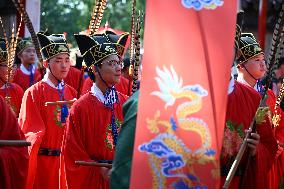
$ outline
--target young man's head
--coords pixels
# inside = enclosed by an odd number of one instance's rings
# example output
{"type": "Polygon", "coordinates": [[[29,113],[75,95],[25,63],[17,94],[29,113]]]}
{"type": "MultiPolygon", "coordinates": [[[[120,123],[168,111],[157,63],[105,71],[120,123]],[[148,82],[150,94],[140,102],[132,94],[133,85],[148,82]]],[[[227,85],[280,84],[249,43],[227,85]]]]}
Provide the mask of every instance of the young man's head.
{"type": "Polygon", "coordinates": [[[130,70],[129,72],[130,62],[130,58],[126,57],[128,58],[124,58],[123,60],[124,64],[124,68],[122,70],[122,74],[125,78],[130,79],[130,72],[129,74],[130,70]]]}
{"type": "Polygon", "coordinates": [[[53,77],[58,81],[60,81],[66,77],[69,71],[70,67],[70,60],[69,49],[66,42],[64,35],[59,34],[47,36],[41,33],[37,34],[41,47],[41,52],[43,56],[44,61],[44,65],[48,70],[48,72],[49,76],[53,77]]]}
{"type": "Polygon", "coordinates": [[[21,63],[25,65],[26,66],[30,65],[35,63],[36,55],[35,47],[34,46],[32,42],[28,39],[22,39],[18,42],[17,47],[17,56],[19,60],[20,58],[21,63]]]}
{"type": "Polygon", "coordinates": [[[4,39],[0,38],[0,87],[4,84],[6,83],[7,68],[7,51],[5,41],[4,39]]]}
{"type": "Polygon", "coordinates": [[[111,55],[109,56],[103,60],[100,66],[96,66],[94,65],[91,67],[92,71],[97,79],[96,78],[96,82],[107,82],[105,83],[109,86],[112,86],[119,82],[120,81],[121,71],[123,67],[123,63],[122,63],[117,55],[111,55]]]}
{"type": "Polygon", "coordinates": [[[241,35],[239,48],[238,55],[237,59],[238,63],[237,67],[240,73],[247,77],[249,77],[255,80],[261,79],[265,74],[267,70],[263,52],[259,45],[256,41],[252,33],[242,33],[241,35]]]}
{"type": "MultiPolygon", "coordinates": [[[[0,39],[0,87],[6,83],[7,82],[8,68],[8,52],[7,52],[5,39],[1,38],[0,39]]],[[[11,65],[10,71],[11,69],[10,76],[10,80],[12,80],[13,72],[14,70],[15,72],[14,65],[11,65]]]]}
{"type": "Polygon", "coordinates": [[[278,66],[278,70],[279,70],[281,76],[279,77],[284,77],[284,57],[281,57],[279,60],[278,66]]]}
{"type": "Polygon", "coordinates": [[[107,87],[111,87],[120,81],[121,71],[123,67],[123,62],[121,61],[121,57],[124,52],[124,47],[126,43],[129,34],[125,33],[119,36],[114,34],[103,33],[105,34],[97,34],[92,36],[80,35],[74,35],[77,42],[78,46],[86,64],[94,74],[96,79],[95,83],[104,83],[107,87]]]}

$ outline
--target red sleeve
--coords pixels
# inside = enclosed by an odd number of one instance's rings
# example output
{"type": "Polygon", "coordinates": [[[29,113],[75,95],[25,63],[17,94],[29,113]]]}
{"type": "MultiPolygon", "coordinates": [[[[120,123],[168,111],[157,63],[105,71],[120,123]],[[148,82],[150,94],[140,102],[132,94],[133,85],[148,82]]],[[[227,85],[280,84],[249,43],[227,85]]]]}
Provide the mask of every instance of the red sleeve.
{"type": "Polygon", "coordinates": [[[93,86],[93,81],[88,77],[84,82],[82,89],[81,96],[85,94],[89,91],[90,91],[92,86],[93,86]]]}
{"type": "Polygon", "coordinates": [[[129,91],[131,95],[132,90],[132,86],[131,82],[129,87],[129,80],[122,76],[121,75],[120,82],[115,85],[116,90],[121,93],[125,95],[128,95],[128,91],[129,91]]]}
{"type": "Polygon", "coordinates": [[[18,121],[21,128],[25,135],[27,141],[31,142],[31,146],[29,148],[30,159],[29,164],[29,170],[28,175],[27,188],[32,188],[32,187],[34,180],[36,171],[37,159],[38,150],[45,132],[45,125],[42,119],[40,112],[41,101],[40,98],[41,97],[39,93],[35,88],[35,86],[33,86],[27,90],[24,94],[18,121]]]}
{"type": "Polygon", "coordinates": [[[87,116],[85,114],[83,115],[79,107],[74,104],[72,108],[67,122],[67,126],[66,130],[65,139],[63,143],[63,153],[65,164],[66,177],[68,185],[68,187],[73,189],[88,188],[92,185],[95,172],[95,169],[99,169],[97,167],[76,165],[75,162],[77,160],[91,161],[90,160],[89,156],[86,151],[83,142],[81,142],[85,140],[81,138],[81,126],[86,126],[89,124],[87,123],[84,124],[79,121],[81,116],[87,116]]]}
{"type": "MultiPolygon", "coordinates": [[[[28,162],[28,152],[26,147],[0,147],[0,173],[1,177],[0,188],[11,189],[20,189],[25,188],[26,178],[27,178],[28,162]]],[[[24,137],[17,123],[16,117],[11,111],[9,107],[5,104],[4,99],[0,96],[0,107],[1,111],[0,118],[0,140],[23,140],[24,137]]]]}
{"type": "Polygon", "coordinates": [[[39,70],[40,69],[36,69],[36,71],[34,77],[34,83],[35,83],[39,82],[42,78],[41,74],[39,70]]]}
{"type": "Polygon", "coordinates": [[[250,174],[256,174],[256,177],[254,178],[256,182],[256,186],[253,187],[258,188],[269,188],[268,185],[268,173],[272,166],[273,162],[275,162],[275,153],[277,152],[274,152],[274,157],[271,153],[272,150],[268,148],[267,147],[267,146],[260,142],[258,146],[257,147],[257,153],[255,157],[255,162],[251,161],[252,164],[253,162],[256,166],[254,167],[254,171],[250,174]],[[265,179],[258,179],[260,178],[267,178],[265,179]]]}
{"type": "Polygon", "coordinates": [[[279,115],[281,116],[279,124],[279,126],[275,128],[275,135],[277,140],[282,144],[284,144],[284,113],[279,106],[279,110],[280,114],[279,115]]]}
{"type": "Polygon", "coordinates": [[[15,98],[15,104],[17,112],[16,111],[17,118],[18,116],[20,111],[22,100],[24,93],[23,89],[18,85],[16,84],[14,84],[16,92],[16,94],[14,98],[15,98]]]}
{"type": "MultiPolygon", "coordinates": [[[[282,144],[284,144],[284,113],[280,107],[280,105],[277,110],[277,112],[280,117],[279,125],[276,127],[275,128],[275,136],[278,141],[282,144]]],[[[274,115],[275,111],[275,106],[277,98],[274,93],[270,90],[268,92],[268,96],[267,103],[269,106],[273,114],[271,115],[274,115]]]]}
{"type": "Polygon", "coordinates": [[[74,88],[77,92],[81,92],[82,87],[84,82],[84,70],[81,71],[74,67],[70,67],[70,69],[67,76],[64,80],[67,84],[74,88]]]}

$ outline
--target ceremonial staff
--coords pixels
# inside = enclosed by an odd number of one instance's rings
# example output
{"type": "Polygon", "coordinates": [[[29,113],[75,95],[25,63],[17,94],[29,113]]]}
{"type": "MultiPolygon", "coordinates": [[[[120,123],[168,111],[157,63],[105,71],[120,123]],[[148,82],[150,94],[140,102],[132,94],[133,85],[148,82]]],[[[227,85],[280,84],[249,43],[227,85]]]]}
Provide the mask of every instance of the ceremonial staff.
{"type": "MultiPolygon", "coordinates": [[[[6,31],[5,30],[3,24],[2,19],[0,16],[0,21],[4,36],[7,52],[7,77],[6,75],[7,79],[5,86],[5,88],[8,88],[11,82],[13,73],[13,68],[16,51],[16,49],[18,41],[19,31],[21,27],[22,21],[22,14],[21,16],[20,23],[17,30],[16,35],[15,32],[15,26],[12,27],[12,32],[11,41],[9,42],[6,31]]],[[[6,101],[12,108],[11,104],[10,98],[11,100],[8,90],[4,90],[6,91],[5,98],[6,101]]]]}
{"type": "Polygon", "coordinates": [[[132,5],[131,22],[131,32],[130,49],[129,48],[130,60],[129,73],[130,79],[129,77],[128,88],[128,96],[130,96],[131,92],[131,84],[133,80],[133,72],[134,62],[134,48],[135,32],[135,25],[136,9],[136,0],[132,0],[132,5]]]}
{"type": "Polygon", "coordinates": [[[107,0],[100,0],[96,1],[91,17],[90,23],[89,26],[89,35],[91,35],[95,34],[95,32],[99,29],[103,16],[104,11],[107,5],[107,0]]]}
{"type": "Polygon", "coordinates": [[[59,105],[68,104],[72,105],[77,99],[75,97],[74,99],[66,101],[61,101],[49,102],[45,102],[45,106],[52,105],[59,105]]]}
{"type": "Polygon", "coordinates": [[[101,167],[105,167],[110,169],[112,168],[112,164],[108,163],[100,163],[92,161],[81,161],[77,160],[79,161],[75,161],[75,165],[76,164],[84,166],[92,166],[101,167]]]}
{"type": "Polygon", "coordinates": [[[134,65],[133,72],[133,77],[132,94],[138,90],[139,88],[139,82],[138,84],[139,76],[139,68],[141,64],[141,60],[140,55],[141,57],[140,50],[140,37],[141,25],[141,21],[143,16],[144,15],[139,12],[141,11],[139,11],[136,22],[135,26],[134,41],[134,52],[133,67],[134,65]]]}
{"type": "Polygon", "coordinates": [[[0,140],[0,147],[9,146],[19,146],[17,147],[26,146],[31,146],[31,142],[28,142],[24,140],[0,140]]]}

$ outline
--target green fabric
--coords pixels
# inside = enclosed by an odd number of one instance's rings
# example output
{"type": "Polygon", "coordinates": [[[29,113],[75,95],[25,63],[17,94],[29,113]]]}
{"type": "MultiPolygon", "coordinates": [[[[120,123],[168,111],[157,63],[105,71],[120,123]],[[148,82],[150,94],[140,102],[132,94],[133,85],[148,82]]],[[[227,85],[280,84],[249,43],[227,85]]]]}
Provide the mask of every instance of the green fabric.
{"type": "Polygon", "coordinates": [[[130,180],[133,150],[135,134],[136,123],[137,113],[138,98],[139,92],[135,92],[132,96],[124,105],[123,107],[124,123],[122,124],[122,128],[119,136],[116,148],[115,157],[113,163],[112,171],[110,179],[110,189],[128,189],[130,180]]]}
{"type": "Polygon", "coordinates": [[[284,189],[284,175],[282,175],[280,184],[279,189],[284,189]]]}

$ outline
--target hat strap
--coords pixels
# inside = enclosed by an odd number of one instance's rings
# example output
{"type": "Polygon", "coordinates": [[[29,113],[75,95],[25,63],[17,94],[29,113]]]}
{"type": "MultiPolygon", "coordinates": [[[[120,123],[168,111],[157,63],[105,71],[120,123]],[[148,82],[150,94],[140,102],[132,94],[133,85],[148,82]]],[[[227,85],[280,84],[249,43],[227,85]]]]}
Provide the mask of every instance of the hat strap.
{"type": "Polygon", "coordinates": [[[112,88],[112,86],[109,86],[103,78],[99,70],[99,67],[95,64],[94,63],[95,68],[98,73],[100,78],[107,87],[108,88],[112,88]]]}
{"type": "Polygon", "coordinates": [[[244,68],[247,72],[253,79],[257,81],[258,79],[255,78],[247,69],[245,65],[243,65],[244,68]]]}
{"type": "Polygon", "coordinates": [[[58,79],[52,72],[51,68],[50,67],[50,63],[48,63],[48,67],[50,72],[52,75],[57,81],[59,83],[62,81],[58,79]]]}

